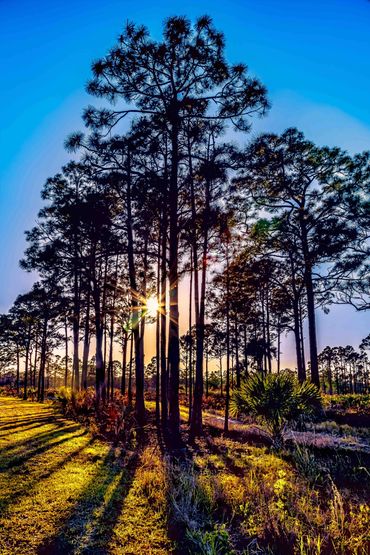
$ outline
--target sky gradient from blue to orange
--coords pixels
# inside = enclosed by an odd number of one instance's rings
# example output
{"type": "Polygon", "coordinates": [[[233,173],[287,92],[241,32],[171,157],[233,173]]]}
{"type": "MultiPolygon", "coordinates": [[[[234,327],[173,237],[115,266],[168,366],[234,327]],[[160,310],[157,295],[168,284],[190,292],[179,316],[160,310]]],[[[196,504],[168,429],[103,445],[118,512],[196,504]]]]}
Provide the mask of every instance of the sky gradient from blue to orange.
{"type": "MultiPolygon", "coordinates": [[[[90,62],[103,55],[114,43],[124,22],[130,20],[147,25],[155,37],[160,38],[162,20],[169,15],[186,15],[193,18],[206,13],[212,16],[215,24],[226,36],[227,55],[230,61],[247,63],[251,71],[267,86],[272,106],[269,116],[254,123],[252,134],[269,130],[279,132],[290,126],[296,126],[318,144],[336,145],[353,152],[370,149],[370,2],[363,0],[204,0],[181,2],[177,1],[87,0],[0,0],[0,96],[1,100],[0,159],[0,251],[2,266],[0,273],[0,311],[7,310],[19,292],[27,291],[33,278],[20,270],[18,264],[25,247],[24,231],[34,225],[40,204],[40,190],[47,177],[56,173],[69,156],[63,149],[64,138],[72,131],[82,129],[81,115],[84,105],[99,102],[85,94],[84,86],[90,75],[90,62]]],[[[351,344],[355,346],[370,330],[369,314],[357,314],[351,307],[335,307],[328,316],[319,314],[318,323],[319,349],[326,345],[351,344]]],[[[283,364],[294,364],[293,342],[289,338],[284,344],[283,364]]]]}

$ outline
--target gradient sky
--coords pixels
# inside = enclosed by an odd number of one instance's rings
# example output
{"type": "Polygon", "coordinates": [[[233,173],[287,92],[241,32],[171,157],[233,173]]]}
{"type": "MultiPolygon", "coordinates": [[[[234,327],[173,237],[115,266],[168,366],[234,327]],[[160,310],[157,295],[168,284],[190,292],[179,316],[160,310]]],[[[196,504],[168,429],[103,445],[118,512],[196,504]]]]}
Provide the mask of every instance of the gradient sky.
{"type": "MultiPolygon", "coordinates": [[[[81,115],[84,105],[99,102],[85,94],[84,86],[90,75],[90,61],[102,56],[115,41],[123,24],[128,20],[146,24],[159,39],[163,19],[170,15],[186,15],[192,18],[206,13],[212,16],[216,26],[225,33],[229,61],[247,63],[250,69],[268,88],[273,107],[268,117],[255,123],[252,134],[267,130],[280,132],[289,126],[296,126],[319,144],[337,145],[352,152],[370,149],[370,3],[366,0],[205,0],[190,1],[138,0],[0,0],[0,97],[1,101],[0,158],[0,250],[2,265],[0,273],[0,311],[7,310],[18,293],[26,291],[32,283],[32,277],[21,271],[18,264],[25,247],[24,230],[34,225],[41,202],[39,192],[47,176],[54,175],[69,158],[62,145],[68,133],[82,128],[81,115]]],[[[357,344],[370,330],[370,314],[359,314],[349,307],[334,307],[328,316],[318,315],[319,349],[328,344],[357,344]]],[[[289,338],[284,344],[283,365],[292,362],[292,342],[289,338]]]]}

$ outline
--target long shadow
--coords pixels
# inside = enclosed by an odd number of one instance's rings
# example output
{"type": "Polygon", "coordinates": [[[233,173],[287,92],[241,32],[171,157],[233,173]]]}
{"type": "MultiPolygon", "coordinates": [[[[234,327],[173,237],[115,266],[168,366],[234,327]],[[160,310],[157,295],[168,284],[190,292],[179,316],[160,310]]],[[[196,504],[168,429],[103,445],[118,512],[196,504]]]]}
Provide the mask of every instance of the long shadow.
{"type": "Polygon", "coordinates": [[[80,553],[86,555],[104,555],[108,553],[110,539],[128,493],[132,484],[140,453],[136,452],[125,468],[121,462],[114,458],[114,449],[110,451],[104,459],[97,473],[82,492],[69,516],[57,534],[51,538],[47,538],[37,551],[37,555],[67,555],[75,552],[76,545],[80,546],[80,553]],[[110,495],[109,500],[105,502],[108,491],[118,476],[118,481],[110,495]]]}
{"type": "Polygon", "coordinates": [[[271,447],[272,442],[269,436],[261,431],[256,429],[244,430],[231,429],[225,434],[222,428],[214,424],[207,422],[205,427],[209,435],[213,437],[219,437],[223,436],[238,442],[242,442],[261,447],[262,446],[271,447]]]}
{"type": "Polygon", "coordinates": [[[64,425],[62,421],[58,422],[53,419],[45,419],[43,420],[36,420],[31,423],[25,423],[20,426],[14,425],[9,426],[1,428],[0,427],[0,431],[7,430],[8,433],[0,434],[0,438],[9,437],[9,433],[14,429],[14,434],[22,433],[25,431],[31,430],[34,428],[40,428],[48,424],[52,424],[56,427],[60,427],[64,425]]]}
{"type": "Polygon", "coordinates": [[[75,424],[67,426],[54,428],[43,432],[37,433],[28,438],[15,441],[7,445],[1,449],[1,453],[10,456],[12,451],[16,452],[20,448],[26,448],[27,450],[31,450],[33,446],[43,442],[48,441],[64,433],[69,433],[81,429],[81,427],[75,424]]]}
{"type": "MultiPolygon", "coordinates": [[[[195,444],[191,446],[185,441],[183,432],[180,436],[173,436],[167,427],[160,425],[156,425],[157,439],[165,468],[166,475],[166,479],[170,485],[176,477],[174,475],[174,467],[180,474],[184,469],[185,473],[193,464],[194,454],[196,448],[195,444]]],[[[189,547],[186,540],[186,527],[184,522],[179,522],[178,515],[173,514],[170,510],[167,522],[167,532],[168,536],[175,546],[174,555],[184,555],[189,553],[189,547]]]]}
{"type": "Polygon", "coordinates": [[[13,420],[5,419],[2,424],[0,421],[0,431],[6,430],[14,428],[26,426],[33,423],[38,422],[54,422],[60,424],[66,423],[66,419],[61,416],[52,414],[43,414],[39,415],[31,414],[29,417],[20,419],[11,419],[13,420]]]}
{"type": "MultiPolygon", "coordinates": [[[[245,475],[245,471],[246,467],[242,468],[240,466],[236,465],[233,458],[223,451],[221,447],[217,446],[211,437],[207,435],[206,440],[207,449],[214,455],[218,456],[222,461],[225,465],[228,470],[234,474],[239,477],[243,477],[245,475]]],[[[208,462],[208,467],[212,469],[215,474],[221,471],[214,465],[210,462],[208,462]]],[[[202,449],[198,451],[202,454],[202,449]]]]}
{"type": "MultiPolygon", "coordinates": [[[[84,431],[80,434],[71,436],[72,430],[68,433],[64,431],[59,431],[54,434],[53,433],[54,437],[67,434],[67,436],[60,440],[51,443],[49,442],[12,458],[6,465],[0,466],[0,473],[9,470],[15,470],[20,466],[34,457],[66,442],[71,440],[73,438],[77,438],[83,436],[88,432],[84,431]]],[[[81,429],[78,426],[77,429],[81,429]]]]}
{"type": "Polygon", "coordinates": [[[3,424],[10,425],[20,425],[25,424],[31,421],[40,420],[44,419],[45,418],[57,418],[50,414],[49,415],[45,415],[45,413],[36,414],[32,413],[27,417],[25,418],[15,418],[11,419],[7,418],[0,419],[0,429],[6,429],[5,425],[3,424]]]}
{"type": "Polygon", "coordinates": [[[52,424],[56,428],[61,428],[66,425],[65,421],[61,420],[56,420],[52,418],[46,418],[42,420],[37,419],[30,421],[27,425],[27,423],[22,424],[22,426],[8,426],[5,428],[0,428],[0,431],[7,430],[7,433],[1,434],[0,438],[8,437],[10,432],[14,429],[14,434],[22,433],[26,431],[31,430],[35,428],[42,428],[48,424],[52,424]]]}
{"type": "Polygon", "coordinates": [[[51,466],[46,470],[37,475],[32,479],[21,485],[20,489],[15,493],[13,493],[7,497],[0,499],[0,514],[6,512],[10,506],[18,503],[23,497],[30,496],[35,489],[37,484],[41,481],[46,479],[84,451],[88,447],[94,442],[94,438],[91,438],[86,444],[72,451],[56,463],[51,466]]]}
{"type": "Polygon", "coordinates": [[[121,515],[126,498],[131,488],[135,475],[140,455],[138,450],[130,460],[125,472],[123,472],[119,481],[112,493],[100,516],[94,521],[94,528],[92,532],[88,543],[83,551],[83,555],[106,555],[119,517],[121,515]]]}

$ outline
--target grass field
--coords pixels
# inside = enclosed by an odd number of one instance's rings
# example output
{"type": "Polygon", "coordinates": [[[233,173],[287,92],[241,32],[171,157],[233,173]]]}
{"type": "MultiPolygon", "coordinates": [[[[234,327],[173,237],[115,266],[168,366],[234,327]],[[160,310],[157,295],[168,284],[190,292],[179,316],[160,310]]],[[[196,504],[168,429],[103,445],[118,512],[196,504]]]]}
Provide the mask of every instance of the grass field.
{"type": "Polygon", "coordinates": [[[171,543],[167,536],[166,523],[166,505],[157,503],[152,503],[145,486],[148,482],[164,492],[159,458],[147,448],[138,453],[129,454],[123,459],[119,451],[98,440],[94,440],[84,428],[55,414],[51,406],[1,397],[0,403],[0,555],[63,554],[131,554],[144,553],[156,555],[171,553],[171,543]]]}
{"type": "Polygon", "coordinates": [[[226,439],[216,427],[209,427],[204,438],[191,445],[185,443],[181,457],[169,452],[157,436],[155,427],[149,429],[142,447],[134,444],[126,451],[94,437],[81,425],[54,412],[52,405],[21,401],[15,398],[0,397],[0,555],[7,555],[122,555],[146,554],[243,555],[331,555],[367,555],[370,547],[368,502],[370,489],[366,472],[356,453],[345,455],[341,452],[325,449],[325,463],[308,451],[288,452],[275,453],[266,445],[235,435],[226,439]]]}

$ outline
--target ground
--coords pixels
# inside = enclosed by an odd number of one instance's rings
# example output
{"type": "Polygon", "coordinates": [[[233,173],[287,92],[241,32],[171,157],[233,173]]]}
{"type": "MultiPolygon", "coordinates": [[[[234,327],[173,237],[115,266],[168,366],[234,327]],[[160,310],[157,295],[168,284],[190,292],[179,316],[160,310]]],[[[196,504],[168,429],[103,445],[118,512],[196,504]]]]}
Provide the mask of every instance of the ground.
{"type": "Polygon", "coordinates": [[[158,456],[148,447],[137,453],[128,454],[123,464],[120,451],[99,440],[94,438],[80,425],[55,414],[51,405],[27,402],[12,398],[1,397],[0,403],[0,555],[63,554],[133,554],[143,553],[157,555],[171,553],[172,546],[167,534],[165,506],[152,502],[145,486],[149,481],[155,487],[163,490],[161,470],[158,466],[158,456]]]}
{"type": "MultiPolygon", "coordinates": [[[[208,414],[205,437],[194,444],[185,443],[177,452],[170,451],[152,425],[143,444],[135,442],[125,451],[91,435],[83,426],[58,414],[50,403],[25,402],[15,398],[0,397],[0,555],[126,555],[192,554],[197,555],[331,555],[368,555],[370,547],[369,524],[369,492],[367,458],[360,460],[361,453],[326,445],[314,454],[303,445],[285,452],[274,453],[263,437],[234,425],[228,438],[222,435],[219,421],[208,414]]],[[[186,410],[183,406],[182,417],[186,420],[186,410]]]]}

